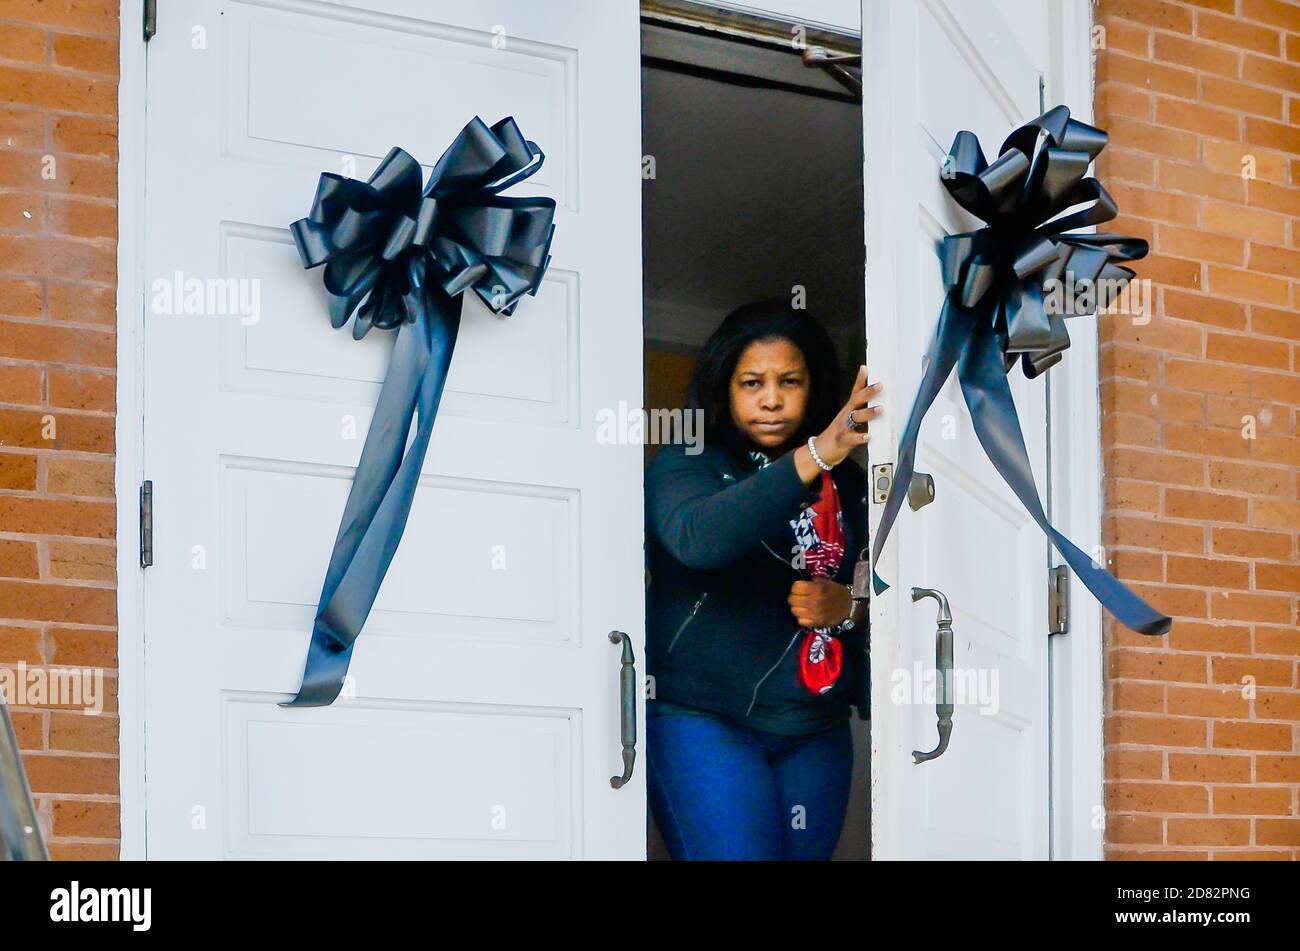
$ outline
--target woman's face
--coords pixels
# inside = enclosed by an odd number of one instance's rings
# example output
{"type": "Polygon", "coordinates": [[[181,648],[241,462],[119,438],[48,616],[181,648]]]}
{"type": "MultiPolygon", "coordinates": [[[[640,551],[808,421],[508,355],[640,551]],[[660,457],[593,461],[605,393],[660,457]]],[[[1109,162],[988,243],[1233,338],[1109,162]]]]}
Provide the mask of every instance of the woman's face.
{"type": "Polygon", "coordinates": [[[803,353],[786,338],[753,341],[740,355],[730,381],[730,408],[733,421],[739,431],[760,448],[770,450],[782,447],[796,435],[803,420],[809,395],[810,377],[803,353]]]}

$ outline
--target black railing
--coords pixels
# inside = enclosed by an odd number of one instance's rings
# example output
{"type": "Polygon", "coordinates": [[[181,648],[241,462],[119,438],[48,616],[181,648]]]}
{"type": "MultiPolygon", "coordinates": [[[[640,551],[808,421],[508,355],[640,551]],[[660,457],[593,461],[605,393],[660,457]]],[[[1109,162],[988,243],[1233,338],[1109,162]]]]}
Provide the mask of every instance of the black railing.
{"type": "Polygon", "coordinates": [[[28,782],[19,751],[17,738],[7,707],[0,701],[0,860],[48,860],[48,854],[38,821],[28,782]]]}

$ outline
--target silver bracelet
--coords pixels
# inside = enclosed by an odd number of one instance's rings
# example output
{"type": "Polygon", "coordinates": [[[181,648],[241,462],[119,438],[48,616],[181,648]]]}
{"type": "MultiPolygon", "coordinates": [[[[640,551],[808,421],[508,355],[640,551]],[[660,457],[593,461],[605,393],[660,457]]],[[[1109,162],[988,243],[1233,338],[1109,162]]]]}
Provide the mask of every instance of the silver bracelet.
{"type": "Polygon", "coordinates": [[[815,444],[815,437],[809,437],[807,444],[810,453],[813,460],[818,467],[825,471],[832,471],[833,467],[824,463],[817,450],[815,444]]]}

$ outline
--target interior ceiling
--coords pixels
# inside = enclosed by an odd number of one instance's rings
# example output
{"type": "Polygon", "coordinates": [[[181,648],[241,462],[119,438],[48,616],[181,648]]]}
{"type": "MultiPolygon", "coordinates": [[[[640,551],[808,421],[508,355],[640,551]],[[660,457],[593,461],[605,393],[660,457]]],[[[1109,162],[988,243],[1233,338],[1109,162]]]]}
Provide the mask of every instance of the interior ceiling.
{"type": "MultiPolygon", "coordinates": [[[[826,96],[839,88],[790,52],[761,50],[733,42],[688,36],[693,64],[811,86],[824,95],[750,86],[648,66],[643,69],[643,153],[654,158],[656,177],[643,184],[644,288],[647,338],[698,346],[732,307],[766,296],[789,296],[794,285],[807,287],[807,306],[833,330],[855,327],[860,341],[863,288],[862,148],[859,104],[826,96]]],[[[663,53],[661,40],[652,52],[663,53]]]]}

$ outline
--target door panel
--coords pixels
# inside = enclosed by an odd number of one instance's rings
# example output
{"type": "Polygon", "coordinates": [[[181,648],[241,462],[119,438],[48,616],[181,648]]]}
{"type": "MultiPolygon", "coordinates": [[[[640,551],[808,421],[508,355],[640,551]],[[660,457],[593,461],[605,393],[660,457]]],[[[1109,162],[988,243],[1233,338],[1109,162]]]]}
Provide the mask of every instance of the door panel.
{"type": "Polygon", "coordinates": [[[601,407],[641,406],[639,31],[636,4],[596,1],[364,0],[346,5],[309,0],[169,0],[149,45],[146,296],[186,280],[256,280],[258,315],[146,313],[145,474],[154,482],[155,564],[145,572],[148,857],[645,857],[644,769],[619,791],[608,780],[620,771],[618,651],[606,638],[612,628],[630,633],[639,660],[643,653],[642,447],[599,445],[594,426],[601,407]],[[365,179],[393,144],[430,166],[474,114],[490,124],[509,114],[547,152],[544,168],[509,194],[548,194],[558,202],[553,260],[540,292],[501,319],[468,294],[446,391],[404,538],[355,650],[345,694],[329,708],[279,708],[298,688],[325,567],[392,345],[392,333],[373,332],[360,342],[330,327],[320,271],[303,271],[286,227],[308,212],[322,170],[365,179]]]}
{"type": "MultiPolygon", "coordinates": [[[[917,513],[905,509],[876,569],[893,587],[872,602],[873,858],[1045,858],[1048,844],[1047,541],[982,453],[954,373],[931,408],[919,436],[916,469],[935,476],[936,499],[917,513]],[[914,766],[912,750],[931,751],[937,742],[933,697],[913,689],[935,665],[936,602],[910,600],[912,586],[940,589],[952,603],[955,673],[973,688],[957,704],[950,747],[937,759],[914,766]]],[[[981,0],[863,0],[864,44],[868,357],[873,376],[886,383],[886,414],[873,430],[872,463],[897,459],[897,440],[918,387],[944,293],[936,250],[944,235],[982,226],[949,200],[940,180],[941,166],[957,130],[975,131],[991,159],[1010,129],[1039,114],[1039,72],[996,6],[981,0]]],[[[1040,490],[1046,475],[1046,403],[1043,382],[1026,381],[1017,369],[1010,380],[1040,490]]],[[[877,529],[881,506],[872,506],[872,531],[877,529]]]]}

